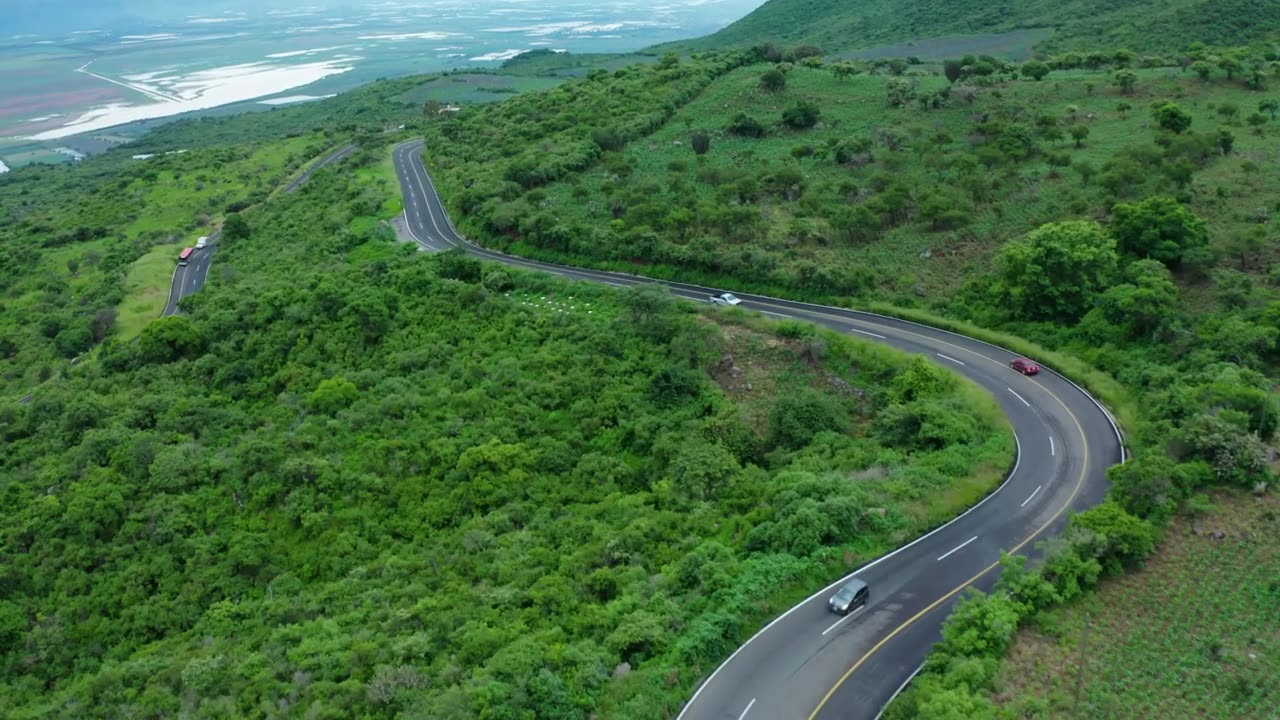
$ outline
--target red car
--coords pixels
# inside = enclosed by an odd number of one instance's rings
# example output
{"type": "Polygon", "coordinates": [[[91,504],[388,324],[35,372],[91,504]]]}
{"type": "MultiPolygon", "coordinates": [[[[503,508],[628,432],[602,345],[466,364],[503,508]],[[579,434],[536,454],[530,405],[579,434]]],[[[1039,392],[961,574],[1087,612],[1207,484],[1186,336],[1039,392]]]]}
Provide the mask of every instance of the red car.
{"type": "Polygon", "coordinates": [[[1024,375],[1034,375],[1041,371],[1037,363],[1025,358],[1016,358],[1010,362],[1010,367],[1024,375]]]}

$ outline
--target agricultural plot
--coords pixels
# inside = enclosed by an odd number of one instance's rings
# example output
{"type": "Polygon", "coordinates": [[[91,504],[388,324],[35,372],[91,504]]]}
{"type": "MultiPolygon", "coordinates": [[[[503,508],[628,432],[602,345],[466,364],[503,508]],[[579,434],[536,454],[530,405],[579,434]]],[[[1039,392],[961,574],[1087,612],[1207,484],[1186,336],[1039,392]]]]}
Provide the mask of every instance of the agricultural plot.
{"type": "Polygon", "coordinates": [[[487,73],[456,73],[439,76],[397,97],[400,102],[412,105],[419,105],[429,101],[444,103],[482,103],[499,101],[518,93],[542,90],[557,85],[564,80],[557,78],[512,76],[487,73]]]}
{"type": "Polygon", "coordinates": [[[1144,570],[1105,582],[1100,591],[1073,606],[1049,612],[1035,627],[1020,633],[996,683],[996,700],[1016,718],[1201,718],[1212,720],[1273,717],[1280,702],[1280,630],[1280,550],[1273,541],[1280,528],[1280,499],[1273,495],[1259,498],[1241,494],[1219,494],[1207,514],[1175,520],[1163,544],[1144,570]]]}

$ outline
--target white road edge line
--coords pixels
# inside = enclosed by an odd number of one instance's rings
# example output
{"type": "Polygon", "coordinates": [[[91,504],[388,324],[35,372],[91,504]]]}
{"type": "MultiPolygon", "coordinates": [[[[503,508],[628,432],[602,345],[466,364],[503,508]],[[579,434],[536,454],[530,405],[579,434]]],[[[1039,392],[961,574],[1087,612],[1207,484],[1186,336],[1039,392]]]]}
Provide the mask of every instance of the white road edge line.
{"type": "Polygon", "coordinates": [[[1028,407],[1032,407],[1030,403],[1024,398],[1019,394],[1011,388],[1007,388],[1009,392],[1010,392],[1025,405],[1028,407]]]}
{"type": "Polygon", "coordinates": [[[1050,448],[1051,452],[1051,456],[1056,455],[1055,444],[1051,434],[1049,437],[1050,448]]]}
{"type": "Polygon", "coordinates": [[[897,698],[911,681],[924,669],[923,663],[912,672],[894,692],[881,708],[873,720],[881,720],[887,708],[893,700],[897,698]]]}
{"type": "Polygon", "coordinates": [[[963,548],[977,539],[979,536],[974,536],[968,540],[939,557],[937,561],[941,561],[963,548]]]}
{"type": "Polygon", "coordinates": [[[826,636],[830,631],[834,629],[842,623],[852,617],[866,605],[863,605],[849,613],[835,622],[825,630],[822,632],[822,636],[826,636]]]}
{"type": "Polygon", "coordinates": [[[880,339],[886,339],[886,336],[866,331],[860,330],[854,328],[850,328],[849,331],[851,332],[860,334],[880,339]]]}
{"type": "Polygon", "coordinates": [[[166,316],[167,311],[173,304],[173,292],[175,285],[181,287],[179,282],[177,279],[177,275],[182,266],[176,264],[171,280],[169,293],[164,310],[162,310],[162,317],[166,316]]]}
{"type": "Polygon", "coordinates": [[[781,318],[788,318],[789,316],[784,314],[770,311],[760,310],[759,312],[763,314],[781,318]]]}
{"type": "Polygon", "coordinates": [[[743,720],[752,707],[756,701],[756,698],[752,698],[738,718],[738,720],[743,720]]]}
{"type": "Polygon", "coordinates": [[[943,359],[957,364],[963,366],[965,365],[965,363],[957,359],[941,353],[934,353],[939,357],[943,359]]]}
{"type": "Polygon", "coordinates": [[[1027,499],[1023,501],[1020,507],[1025,507],[1038,493],[1041,490],[1042,486],[1038,486],[1027,499]]]}
{"type": "Polygon", "coordinates": [[[885,561],[931,537],[975,511],[998,494],[1013,480],[1020,465],[1021,455],[1020,441],[1015,430],[1015,464],[1003,483],[991,493],[967,510],[946,523],[907,544],[864,565],[831,583],[790,608],[760,629],[745,642],[737,647],[698,687],[677,716],[676,720],[682,720],[704,689],[706,689],[722,669],[732,662],[732,660],[757,638],[797,610],[861,573],[867,571],[885,561]]]}

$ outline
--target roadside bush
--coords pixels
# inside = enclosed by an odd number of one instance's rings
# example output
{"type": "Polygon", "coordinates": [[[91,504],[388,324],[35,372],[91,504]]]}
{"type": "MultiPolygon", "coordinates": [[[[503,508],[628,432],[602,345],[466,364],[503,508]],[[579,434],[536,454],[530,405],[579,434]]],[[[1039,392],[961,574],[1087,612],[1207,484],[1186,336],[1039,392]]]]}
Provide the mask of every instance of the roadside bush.
{"type": "Polygon", "coordinates": [[[1069,527],[1090,531],[1094,534],[1092,554],[1109,574],[1120,574],[1125,568],[1137,565],[1154,551],[1156,540],[1156,530],[1150,523],[1127,512],[1114,499],[1108,499],[1101,504],[1077,514],[1071,518],[1069,527]]]}
{"type": "Polygon", "coordinates": [[[1001,594],[983,595],[974,591],[958,603],[943,626],[941,652],[946,656],[1000,657],[1004,654],[1022,617],[1019,606],[1008,597],[1001,594]]]}
{"type": "Polygon", "coordinates": [[[193,357],[201,353],[205,346],[205,340],[196,326],[185,316],[170,316],[154,320],[145,327],[139,339],[139,345],[142,356],[146,361],[161,363],[170,362],[186,357],[193,357]]]}
{"type": "Polygon", "coordinates": [[[978,436],[978,428],[975,420],[948,402],[931,399],[927,399],[903,405],[895,404],[884,409],[878,416],[873,427],[874,431],[884,442],[897,447],[933,450],[972,443],[978,436]]]}
{"type": "Polygon", "coordinates": [[[1079,532],[1068,531],[1060,538],[1050,542],[1045,561],[1038,571],[1053,585],[1062,602],[1068,602],[1079,597],[1087,590],[1096,586],[1103,569],[1098,559],[1091,554],[1091,546],[1092,536],[1079,532]]]}
{"type": "Polygon", "coordinates": [[[1177,511],[1179,505],[1189,491],[1187,476],[1171,458],[1161,453],[1151,453],[1122,464],[1111,467],[1107,473],[1112,495],[1120,505],[1138,517],[1162,524],[1177,511]]]}

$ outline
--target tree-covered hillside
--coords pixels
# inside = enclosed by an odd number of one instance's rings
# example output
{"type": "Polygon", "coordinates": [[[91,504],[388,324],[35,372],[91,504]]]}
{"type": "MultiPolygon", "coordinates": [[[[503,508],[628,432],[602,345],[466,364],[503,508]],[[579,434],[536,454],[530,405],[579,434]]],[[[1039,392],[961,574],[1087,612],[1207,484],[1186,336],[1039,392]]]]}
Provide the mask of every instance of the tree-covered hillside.
{"type": "MultiPolygon", "coordinates": [[[[556,90],[577,100],[569,110],[536,96],[429,122],[426,158],[462,226],[477,240],[511,252],[692,280],[723,287],[875,308],[995,341],[1071,374],[1118,411],[1133,457],[1111,471],[1109,501],[1074,517],[1042,567],[1026,572],[1013,559],[993,595],[960,603],[925,671],[899,706],[900,717],[996,717],[989,694],[1014,628],[1148,557],[1169,518],[1214,484],[1264,492],[1275,480],[1270,451],[1280,420],[1273,379],[1280,365],[1280,274],[1273,215],[1278,209],[1276,78],[1275,48],[1210,49],[1195,42],[1179,52],[1140,58],[1128,48],[1066,53],[1017,65],[985,55],[957,56],[933,65],[900,60],[826,63],[807,48],[759,47],[754,60],[721,73],[655,131],[641,137],[611,131],[647,111],[643,102],[623,103],[628,85],[659,75],[697,74],[706,57],[595,76],[556,90]],[[599,148],[588,163],[567,167],[554,152],[523,157],[527,143],[550,149],[557,133],[589,135],[599,148]],[[508,142],[511,126],[547,137],[508,142]],[[518,124],[523,117],[538,117],[537,128],[518,124]]],[[[1221,592],[1228,602],[1247,602],[1234,587],[1221,592]]],[[[1199,642],[1186,631],[1170,635],[1185,645],[1199,642]]]]}
{"type": "Polygon", "coordinates": [[[300,190],[247,211],[248,236],[223,238],[206,288],[184,301],[187,314],[152,321],[134,343],[108,340],[94,356],[39,387],[30,402],[0,405],[0,716],[7,718],[235,717],[256,718],[659,718],[677,709],[698,678],[766,617],[801,592],[955,514],[996,484],[1012,459],[1012,439],[993,401],[947,372],[889,350],[798,325],[699,309],[649,288],[623,292],[508,271],[454,254],[428,256],[396,242],[377,216],[394,187],[368,168],[388,151],[374,141],[345,166],[321,171],[300,190]]]}
{"type": "Polygon", "coordinates": [[[1280,29],[1280,3],[1245,0],[994,0],[986,3],[969,0],[771,0],[747,16],[710,36],[671,46],[689,50],[740,48],[769,42],[816,45],[830,52],[953,35],[983,35],[1029,28],[1051,28],[1055,33],[1041,45],[1047,50],[1125,47],[1135,51],[1168,51],[1175,44],[1199,41],[1216,45],[1239,45],[1273,37],[1280,29]]]}

